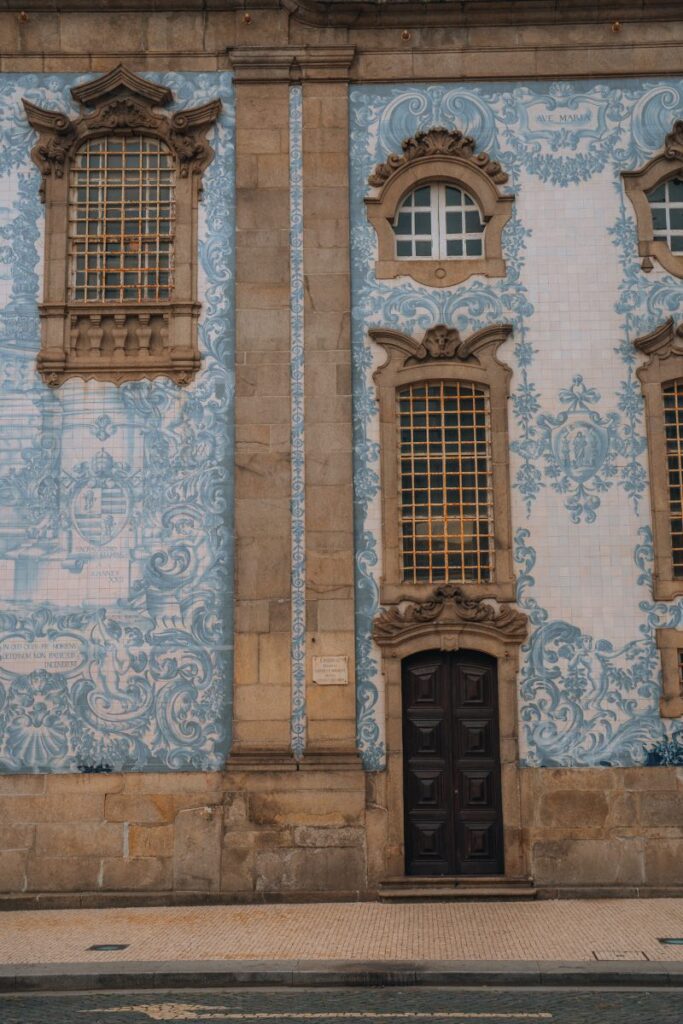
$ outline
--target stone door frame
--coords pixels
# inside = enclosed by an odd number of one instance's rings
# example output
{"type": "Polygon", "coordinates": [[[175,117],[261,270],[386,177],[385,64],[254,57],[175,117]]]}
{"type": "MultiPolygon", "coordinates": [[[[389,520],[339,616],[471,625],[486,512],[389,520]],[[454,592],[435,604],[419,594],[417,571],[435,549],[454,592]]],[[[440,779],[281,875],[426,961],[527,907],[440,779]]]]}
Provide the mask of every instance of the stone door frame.
{"type": "Polygon", "coordinates": [[[436,588],[433,599],[422,604],[406,601],[383,611],[375,619],[373,637],[382,650],[382,670],[385,677],[386,700],[387,782],[386,792],[387,825],[385,841],[385,877],[403,877],[405,871],[402,664],[404,658],[416,653],[431,650],[451,651],[470,650],[490,655],[497,660],[500,757],[505,878],[529,877],[529,856],[522,839],[521,794],[521,769],[519,763],[518,722],[518,686],[519,648],[527,636],[528,618],[508,605],[501,605],[497,611],[492,604],[465,599],[459,587],[446,585],[436,588]]]}

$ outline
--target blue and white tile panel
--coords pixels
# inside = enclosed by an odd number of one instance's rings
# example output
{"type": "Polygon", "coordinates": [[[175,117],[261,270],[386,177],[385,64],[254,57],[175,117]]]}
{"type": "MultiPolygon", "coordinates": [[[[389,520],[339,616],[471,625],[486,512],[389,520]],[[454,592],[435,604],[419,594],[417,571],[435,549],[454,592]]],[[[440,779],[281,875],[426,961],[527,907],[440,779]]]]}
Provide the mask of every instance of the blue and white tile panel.
{"type": "Polygon", "coordinates": [[[92,76],[56,74],[4,75],[0,77],[0,625],[0,772],[221,769],[229,748],[231,715],[233,555],[233,412],[234,112],[231,76],[225,73],[149,75],[173,90],[179,107],[195,106],[219,95],[224,109],[211,139],[216,155],[206,173],[199,232],[202,372],[184,391],[163,380],[121,386],[73,380],[51,392],[35,373],[43,244],[43,212],[38,195],[40,175],[28,156],[35,139],[22,111],[22,96],[43,107],[74,110],[69,88],[92,76]]]}
{"type": "Polygon", "coordinates": [[[675,118],[683,116],[683,81],[629,81],[356,87],[351,90],[352,237],[356,546],[358,735],[368,769],[381,767],[385,760],[382,664],[370,637],[370,623],[377,610],[381,567],[378,424],[371,373],[380,357],[366,336],[370,326],[392,326],[417,336],[439,321],[468,333],[494,321],[512,321],[515,332],[499,354],[514,370],[510,413],[513,514],[520,606],[529,613],[534,631],[523,651],[520,687],[520,731],[523,760],[530,765],[627,765],[683,762],[683,729],[659,719],[660,667],[653,636],[656,626],[683,625],[683,603],[655,604],[651,596],[651,535],[643,409],[632,339],[672,315],[683,319],[683,283],[657,267],[649,276],[640,271],[631,203],[624,196],[620,171],[639,167],[659,149],[675,118]],[[363,207],[369,171],[408,136],[437,124],[461,128],[506,169],[517,202],[503,238],[508,274],[503,280],[476,277],[450,289],[431,289],[406,278],[378,282],[373,275],[376,241],[363,207]]]}

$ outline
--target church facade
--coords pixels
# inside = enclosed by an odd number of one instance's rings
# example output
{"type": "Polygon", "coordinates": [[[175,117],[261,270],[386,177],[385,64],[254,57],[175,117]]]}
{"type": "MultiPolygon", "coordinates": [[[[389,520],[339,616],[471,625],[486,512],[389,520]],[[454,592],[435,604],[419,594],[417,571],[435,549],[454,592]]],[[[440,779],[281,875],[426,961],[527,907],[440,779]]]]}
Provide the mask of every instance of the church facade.
{"type": "Polygon", "coordinates": [[[0,17],[0,520],[0,896],[3,906],[429,896],[437,885],[465,895],[654,895],[680,891],[683,824],[683,22],[668,2],[626,3],[618,22],[603,4],[568,4],[560,23],[554,4],[476,3],[265,2],[106,7],[11,2],[0,17]]]}

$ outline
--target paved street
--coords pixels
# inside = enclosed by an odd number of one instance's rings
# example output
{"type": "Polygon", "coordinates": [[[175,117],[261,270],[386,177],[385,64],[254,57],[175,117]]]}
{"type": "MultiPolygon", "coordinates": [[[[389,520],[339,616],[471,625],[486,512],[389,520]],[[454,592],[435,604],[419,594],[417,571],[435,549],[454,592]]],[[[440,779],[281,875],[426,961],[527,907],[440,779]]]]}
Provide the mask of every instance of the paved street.
{"type": "Polygon", "coordinates": [[[346,903],[144,908],[7,912],[2,915],[0,933],[0,964],[117,963],[140,961],[348,960],[352,961],[423,960],[609,961],[683,962],[683,945],[661,945],[661,937],[683,937],[683,899],[665,899],[582,900],[417,904],[346,903]]]}
{"type": "Polygon", "coordinates": [[[145,1024],[168,1021],[207,1024],[222,1021],[248,1024],[263,1021],[279,1024],[354,1024],[457,1024],[461,1022],[487,1022],[493,1024],[680,1024],[683,1019],[683,989],[662,991],[558,990],[448,990],[435,988],[418,990],[386,989],[249,990],[164,992],[125,992],[98,994],[0,997],[0,1021],[4,1024],[145,1024]]]}

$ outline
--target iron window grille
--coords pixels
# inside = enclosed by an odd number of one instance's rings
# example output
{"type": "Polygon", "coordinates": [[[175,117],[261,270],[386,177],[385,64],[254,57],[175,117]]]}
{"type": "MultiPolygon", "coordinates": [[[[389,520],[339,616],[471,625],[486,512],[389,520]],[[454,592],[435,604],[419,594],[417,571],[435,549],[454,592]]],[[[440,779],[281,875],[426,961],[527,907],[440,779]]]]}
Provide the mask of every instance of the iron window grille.
{"type": "Polygon", "coordinates": [[[69,210],[69,297],[73,302],[156,302],[170,299],[172,291],[175,169],[173,156],[162,140],[137,136],[106,136],[85,143],[77,152],[72,164],[69,210]]]}
{"type": "Polygon", "coordinates": [[[492,579],[494,557],[492,468],[489,395],[487,387],[456,380],[415,383],[399,389],[401,546],[403,578],[408,582],[463,582],[486,583],[492,579]]]}

